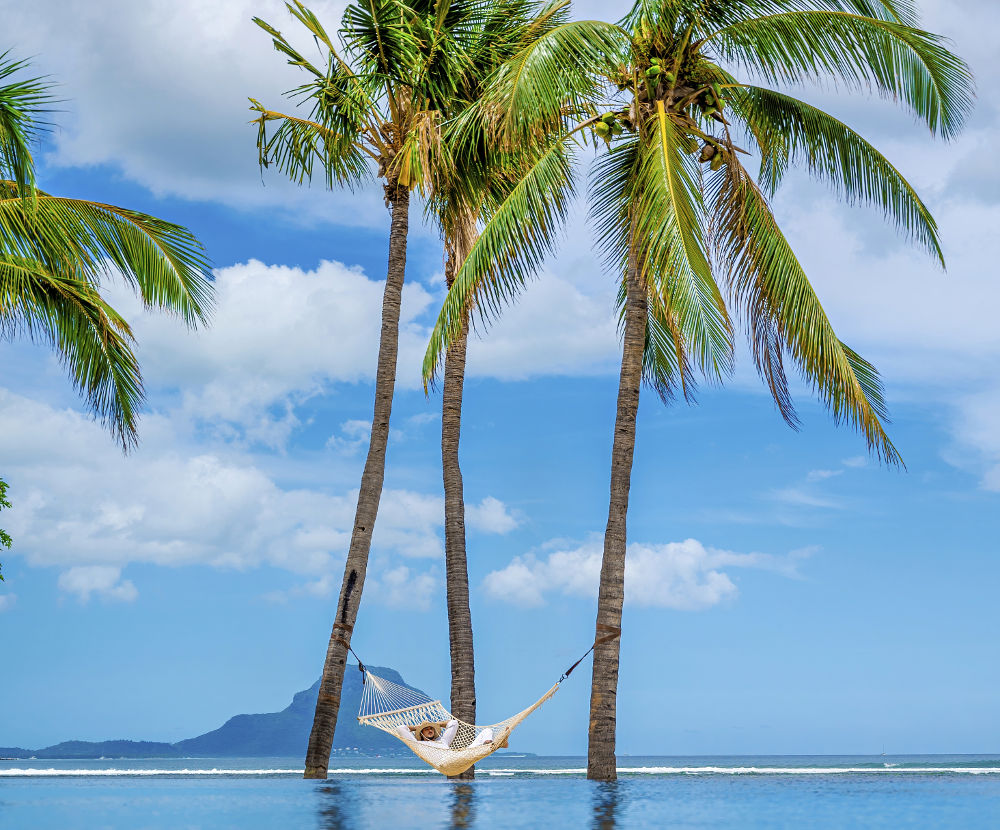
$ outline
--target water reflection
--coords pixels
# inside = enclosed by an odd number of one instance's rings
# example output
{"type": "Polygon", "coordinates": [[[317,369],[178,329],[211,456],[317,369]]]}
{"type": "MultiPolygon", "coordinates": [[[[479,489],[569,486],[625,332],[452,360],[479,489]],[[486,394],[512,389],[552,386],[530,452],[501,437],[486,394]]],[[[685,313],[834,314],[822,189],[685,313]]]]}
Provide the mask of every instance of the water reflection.
{"type": "Polygon", "coordinates": [[[592,826],[593,830],[614,830],[617,826],[617,815],[622,797],[621,784],[617,781],[601,782],[594,785],[593,794],[593,817],[592,826]]]}
{"type": "Polygon", "coordinates": [[[342,782],[330,781],[321,785],[317,789],[320,795],[319,818],[318,827],[322,830],[353,830],[357,827],[355,798],[350,788],[343,786],[342,782]]]}
{"type": "Polygon", "coordinates": [[[450,814],[451,822],[449,826],[453,830],[465,830],[474,826],[476,815],[476,795],[474,786],[470,784],[459,783],[454,785],[452,789],[452,797],[450,814]]]}

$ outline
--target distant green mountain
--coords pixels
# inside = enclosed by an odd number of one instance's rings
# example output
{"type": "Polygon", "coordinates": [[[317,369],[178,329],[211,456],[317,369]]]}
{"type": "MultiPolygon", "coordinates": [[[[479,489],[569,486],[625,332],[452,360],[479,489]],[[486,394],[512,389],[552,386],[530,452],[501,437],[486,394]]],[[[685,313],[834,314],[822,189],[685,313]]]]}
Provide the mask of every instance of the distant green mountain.
{"type": "MultiPolygon", "coordinates": [[[[116,740],[100,742],[68,741],[38,750],[0,747],[0,757],[24,759],[33,757],[41,759],[69,758],[73,759],[94,758],[253,757],[304,756],[313,718],[320,680],[308,689],[295,694],[290,705],[282,711],[274,713],[236,715],[216,730],[172,744],[142,741],[116,740]]],[[[362,674],[353,667],[349,667],[345,677],[333,747],[335,754],[382,755],[404,754],[406,750],[398,741],[377,729],[362,726],[356,721],[363,688],[362,674]]],[[[381,667],[369,667],[379,676],[412,689],[394,669],[381,667]]]]}

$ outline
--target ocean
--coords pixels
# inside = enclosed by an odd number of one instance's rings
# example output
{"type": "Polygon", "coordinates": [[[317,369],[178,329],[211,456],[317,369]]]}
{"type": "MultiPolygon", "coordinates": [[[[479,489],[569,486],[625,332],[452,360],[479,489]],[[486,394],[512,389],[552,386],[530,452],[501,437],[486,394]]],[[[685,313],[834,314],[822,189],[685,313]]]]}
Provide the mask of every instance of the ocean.
{"type": "Polygon", "coordinates": [[[619,780],[609,785],[586,781],[585,759],[576,757],[497,756],[480,765],[475,783],[453,783],[408,758],[334,760],[327,781],[302,780],[300,758],[58,761],[0,761],[0,827],[4,830],[313,830],[387,830],[391,828],[521,828],[619,830],[630,828],[689,828],[693,830],[787,828],[913,828],[971,830],[1000,828],[1000,756],[909,756],[619,757],[619,780]]]}

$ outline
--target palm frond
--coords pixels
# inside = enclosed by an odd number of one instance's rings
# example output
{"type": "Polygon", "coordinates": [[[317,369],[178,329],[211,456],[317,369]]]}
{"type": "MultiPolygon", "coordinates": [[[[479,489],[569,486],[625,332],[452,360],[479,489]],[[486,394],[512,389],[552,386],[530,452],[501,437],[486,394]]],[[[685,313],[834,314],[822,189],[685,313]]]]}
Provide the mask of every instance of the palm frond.
{"type": "Polygon", "coordinates": [[[965,63],[945,47],[943,38],[902,24],[843,11],[793,11],[744,20],[719,29],[703,39],[725,60],[745,67],[774,83],[792,83],[829,78],[856,87],[873,86],[879,91],[904,104],[935,133],[950,139],[959,132],[970,110],[974,94],[971,72],[965,63]]]}
{"type": "Polygon", "coordinates": [[[190,326],[207,321],[212,305],[212,289],[208,263],[203,250],[192,234],[182,227],[139,212],[99,202],[55,197],[37,190],[36,197],[28,206],[19,198],[16,183],[0,181],[0,257],[34,260],[56,273],[73,273],[96,284],[112,265],[134,287],[146,306],[176,313],[190,326]]]}
{"type": "Polygon", "coordinates": [[[484,323],[497,316],[505,305],[517,296],[554,248],[557,232],[564,222],[568,202],[573,193],[572,166],[572,151],[562,135],[542,148],[504,200],[490,216],[460,269],[440,311],[429,341],[423,364],[424,385],[432,381],[450,344],[459,334],[472,309],[476,309],[484,323]]]}
{"type": "Polygon", "coordinates": [[[83,395],[95,416],[113,431],[126,451],[137,443],[136,419],[143,399],[143,386],[138,362],[132,348],[132,333],[126,321],[102,299],[95,287],[88,280],[55,274],[36,261],[0,255],[0,337],[6,339],[22,335],[46,341],[54,347],[79,393],[83,395]]]}
{"type": "Polygon", "coordinates": [[[803,164],[811,174],[832,184],[841,196],[850,203],[862,202],[876,206],[908,238],[924,248],[944,264],[936,222],[912,186],[887,159],[855,131],[825,112],[790,96],[759,87],[743,86],[724,89],[724,95],[739,119],[745,122],[750,133],[759,144],[761,152],[760,184],[766,193],[773,195],[788,165],[803,164]]]}
{"type": "Polygon", "coordinates": [[[763,194],[737,160],[732,158],[708,184],[714,222],[713,235],[719,259],[726,265],[729,288],[751,334],[755,360],[785,418],[794,425],[795,421],[781,363],[783,350],[787,351],[838,423],[844,421],[853,424],[865,438],[870,450],[888,464],[901,464],[901,458],[885,431],[886,409],[877,371],[839,340],[801,266],[778,225],[763,194]]]}
{"type": "Polygon", "coordinates": [[[9,51],[0,54],[0,180],[13,180],[17,185],[19,194],[23,197],[30,195],[35,183],[34,166],[31,145],[46,127],[42,119],[53,99],[50,84],[43,78],[23,78],[14,80],[13,76],[25,69],[28,62],[14,60],[9,57],[9,51]]]}
{"type": "Polygon", "coordinates": [[[725,305],[707,258],[704,234],[705,209],[700,186],[700,168],[696,160],[685,152],[686,138],[683,130],[667,117],[661,105],[648,127],[649,138],[641,148],[630,200],[630,212],[635,218],[635,238],[640,250],[640,263],[647,281],[668,299],[667,304],[680,322],[687,348],[699,369],[710,377],[718,379],[731,372],[733,355],[732,328],[725,305]]]}
{"type": "Polygon", "coordinates": [[[594,96],[595,79],[624,61],[628,46],[628,37],[619,27],[602,22],[585,20],[568,22],[553,28],[543,34],[502,67],[494,80],[488,99],[498,116],[498,127],[505,139],[513,143],[525,140],[535,140],[539,133],[549,133],[562,127],[566,112],[579,113],[587,111],[594,96]]]}
{"type": "Polygon", "coordinates": [[[258,101],[250,98],[252,111],[260,114],[252,121],[258,128],[257,146],[260,166],[266,168],[273,166],[299,185],[311,181],[317,167],[321,170],[325,186],[330,189],[339,184],[352,190],[372,177],[369,157],[356,141],[356,131],[344,132],[309,119],[267,109],[258,101]]]}

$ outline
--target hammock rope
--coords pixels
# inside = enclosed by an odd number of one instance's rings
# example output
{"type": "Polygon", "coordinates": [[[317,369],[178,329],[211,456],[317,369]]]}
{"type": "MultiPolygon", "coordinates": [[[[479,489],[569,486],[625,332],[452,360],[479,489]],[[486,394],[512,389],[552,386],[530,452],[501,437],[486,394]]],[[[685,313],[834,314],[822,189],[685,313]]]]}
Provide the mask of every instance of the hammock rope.
{"type": "MultiPolygon", "coordinates": [[[[620,628],[598,624],[597,629],[606,633],[596,639],[584,655],[567,669],[551,688],[527,708],[499,722],[487,725],[470,724],[453,717],[437,699],[374,674],[358,658],[358,665],[364,677],[363,693],[358,716],[359,723],[377,728],[398,739],[417,756],[436,770],[447,776],[458,775],[494,752],[508,745],[508,737],[517,726],[554,695],[562,683],[572,672],[598,645],[620,636],[620,628]],[[435,724],[441,729],[453,722],[453,735],[449,744],[415,739],[415,728],[426,722],[435,724]]],[[[348,644],[348,649],[357,658],[348,644]]]]}

